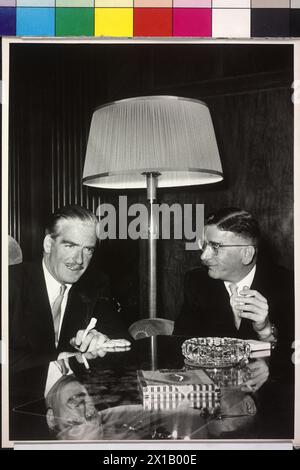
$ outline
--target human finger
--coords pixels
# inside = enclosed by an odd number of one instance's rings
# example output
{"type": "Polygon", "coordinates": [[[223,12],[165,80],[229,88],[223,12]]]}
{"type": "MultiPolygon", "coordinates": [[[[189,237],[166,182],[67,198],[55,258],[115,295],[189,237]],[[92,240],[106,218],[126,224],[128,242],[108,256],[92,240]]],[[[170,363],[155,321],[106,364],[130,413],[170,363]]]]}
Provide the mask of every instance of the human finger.
{"type": "Polygon", "coordinates": [[[86,336],[81,343],[79,347],[80,352],[84,352],[88,351],[90,345],[93,339],[97,333],[96,330],[91,330],[86,336]]]}
{"type": "Polygon", "coordinates": [[[129,341],[125,339],[111,339],[105,342],[105,346],[112,347],[130,347],[131,345],[130,341],[129,341]]]}
{"type": "Polygon", "coordinates": [[[268,304],[254,297],[235,297],[237,298],[233,299],[233,305],[239,308],[244,306],[251,305],[256,307],[262,310],[267,311],[268,311],[268,304]]]}
{"type": "Polygon", "coordinates": [[[98,337],[99,336],[95,334],[91,341],[87,350],[87,353],[89,353],[97,350],[98,337]]]}
{"type": "Polygon", "coordinates": [[[81,345],[84,332],[84,330],[79,330],[76,335],[75,340],[75,347],[80,347],[80,345],[81,345]]]}
{"type": "Polygon", "coordinates": [[[259,292],[256,290],[249,289],[246,285],[241,291],[240,294],[241,295],[244,297],[249,297],[249,298],[253,297],[262,302],[267,303],[268,303],[267,299],[259,292]]]}
{"type": "Polygon", "coordinates": [[[239,317],[242,318],[249,319],[256,323],[262,321],[262,317],[259,314],[243,310],[239,312],[239,317]]]}
{"type": "Polygon", "coordinates": [[[97,349],[102,348],[103,344],[110,340],[109,339],[106,335],[105,335],[98,332],[97,337],[97,346],[96,344],[97,349]]]}

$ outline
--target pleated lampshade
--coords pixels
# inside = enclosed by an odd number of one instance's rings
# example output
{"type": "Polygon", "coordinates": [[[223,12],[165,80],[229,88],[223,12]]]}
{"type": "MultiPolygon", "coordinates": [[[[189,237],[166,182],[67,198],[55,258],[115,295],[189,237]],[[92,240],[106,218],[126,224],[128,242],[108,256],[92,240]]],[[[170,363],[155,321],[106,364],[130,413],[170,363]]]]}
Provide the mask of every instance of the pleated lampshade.
{"type": "Polygon", "coordinates": [[[220,182],[223,178],[223,173],[216,138],[210,113],[206,104],[197,100],[170,96],[147,96],[118,101],[102,106],[95,111],[92,118],[87,148],[83,177],[83,181],[85,185],[103,188],[146,188],[146,182],[145,173],[160,173],[157,187],[174,187],[206,184],[220,182]]]}

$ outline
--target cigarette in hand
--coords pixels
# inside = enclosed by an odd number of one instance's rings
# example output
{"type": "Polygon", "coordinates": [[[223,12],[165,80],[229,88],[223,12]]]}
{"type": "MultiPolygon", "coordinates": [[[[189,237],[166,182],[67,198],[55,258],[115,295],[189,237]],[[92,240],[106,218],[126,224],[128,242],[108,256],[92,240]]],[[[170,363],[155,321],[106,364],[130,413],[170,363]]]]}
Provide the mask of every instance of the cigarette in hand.
{"type": "Polygon", "coordinates": [[[91,318],[91,319],[88,325],[83,334],[81,342],[83,342],[84,341],[86,337],[89,332],[90,331],[95,328],[97,321],[97,319],[95,318],[91,318]]]}
{"type": "Polygon", "coordinates": [[[86,369],[90,369],[88,362],[84,354],[81,355],[83,362],[83,363],[86,369]]]}

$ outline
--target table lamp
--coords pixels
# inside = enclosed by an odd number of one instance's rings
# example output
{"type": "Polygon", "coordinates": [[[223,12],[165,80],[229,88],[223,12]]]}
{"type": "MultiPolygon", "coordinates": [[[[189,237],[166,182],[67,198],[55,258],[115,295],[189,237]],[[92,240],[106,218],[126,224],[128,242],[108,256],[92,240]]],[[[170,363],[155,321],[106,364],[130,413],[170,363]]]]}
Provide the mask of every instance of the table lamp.
{"type": "Polygon", "coordinates": [[[198,100],[172,96],[147,96],[122,100],[103,105],[94,111],[91,124],[87,147],[83,177],[83,185],[107,189],[119,189],[146,188],[149,205],[148,236],[148,296],[149,318],[157,318],[156,252],[157,235],[155,231],[156,222],[153,208],[157,188],[177,187],[215,183],[223,179],[222,167],[210,112],[206,104],[198,100]]]}

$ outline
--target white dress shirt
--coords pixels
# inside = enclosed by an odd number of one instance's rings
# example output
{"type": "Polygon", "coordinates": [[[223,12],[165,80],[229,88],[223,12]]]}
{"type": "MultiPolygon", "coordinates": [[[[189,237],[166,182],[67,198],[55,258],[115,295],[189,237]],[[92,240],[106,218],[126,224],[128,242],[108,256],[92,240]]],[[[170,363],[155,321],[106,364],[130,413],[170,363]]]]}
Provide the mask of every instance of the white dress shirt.
{"type": "MultiPolygon", "coordinates": [[[[61,284],[51,275],[46,266],[43,259],[42,263],[44,275],[47,291],[49,302],[52,310],[53,303],[60,293],[61,284]]],[[[52,361],[49,365],[44,395],[46,397],[47,393],[56,382],[63,374],[57,361],[52,361]]],[[[62,324],[65,312],[69,291],[72,285],[70,284],[65,284],[66,288],[63,299],[61,305],[61,312],[59,328],[58,337],[59,338],[62,324]]],[[[70,369],[68,373],[73,373],[70,369]]],[[[56,341],[56,348],[58,344],[56,341]]]]}
{"type": "MultiPolygon", "coordinates": [[[[43,269],[46,285],[49,302],[52,310],[53,303],[60,294],[60,288],[62,284],[60,283],[51,275],[46,266],[43,259],[42,265],[43,263],[43,269]]],[[[65,312],[69,291],[72,285],[73,284],[65,284],[66,288],[63,299],[61,305],[61,311],[59,329],[58,335],[58,339],[59,339],[61,328],[65,312]]],[[[55,346],[57,347],[58,342],[55,346]]]]}

